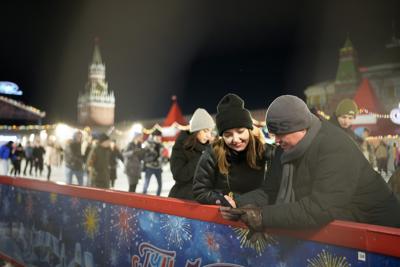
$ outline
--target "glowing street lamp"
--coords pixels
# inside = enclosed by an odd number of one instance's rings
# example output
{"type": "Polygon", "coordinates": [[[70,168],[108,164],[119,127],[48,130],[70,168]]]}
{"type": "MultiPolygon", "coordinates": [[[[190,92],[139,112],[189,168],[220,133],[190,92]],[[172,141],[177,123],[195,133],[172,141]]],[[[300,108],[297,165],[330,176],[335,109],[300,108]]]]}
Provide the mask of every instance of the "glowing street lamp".
{"type": "Polygon", "coordinates": [[[135,135],[143,133],[142,132],[143,128],[142,124],[138,123],[134,123],[129,131],[129,138],[132,139],[135,135]]]}
{"type": "Polygon", "coordinates": [[[30,134],[29,139],[30,142],[33,143],[35,138],[35,134],[31,133],[33,134],[30,134]]]}
{"type": "Polygon", "coordinates": [[[72,138],[73,133],[73,129],[69,126],[65,124],[61,124],[61,123],[57,125],[55,129],[55,134],[57,138],[58,139],[63,142],[71,138],[72,138]]]}
{"type": "Polygon", "coordinates": [[[47,130],[41,130],[40,133],[40,139],[42,142],[46,140],[48,135],[46,131],[47,130]]]}

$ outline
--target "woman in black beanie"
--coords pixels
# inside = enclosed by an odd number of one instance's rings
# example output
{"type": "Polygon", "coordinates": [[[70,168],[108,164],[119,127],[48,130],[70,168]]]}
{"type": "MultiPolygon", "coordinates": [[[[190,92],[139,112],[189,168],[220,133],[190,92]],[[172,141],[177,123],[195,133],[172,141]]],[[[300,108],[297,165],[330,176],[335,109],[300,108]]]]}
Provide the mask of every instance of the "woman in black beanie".
{"type": "Polygon", "coordinates": [[[229,205],[228,201],[224,198],[224,194],[235,198],[242,194],[258,188],[262,185],[264,178],[265,160],[265,147],[259,138],[255,137],[252,131],[253,127],[252,119],[249,111],[244,108],[244,101],[238,96],[234,94],[227,94],[222,98],[217,107],[216,124],[220,138],[213,144],[211,148],[205,150],[200,159],[195,172],[193,186],[193,193],[197,201],[203,204],[212,204],[229,205]]]}

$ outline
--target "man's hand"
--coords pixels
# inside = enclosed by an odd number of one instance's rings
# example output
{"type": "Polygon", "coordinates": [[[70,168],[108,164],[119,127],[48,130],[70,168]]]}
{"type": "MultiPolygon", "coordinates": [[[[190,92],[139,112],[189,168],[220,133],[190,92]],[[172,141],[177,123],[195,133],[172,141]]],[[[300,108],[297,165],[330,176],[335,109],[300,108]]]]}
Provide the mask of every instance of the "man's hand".
{"type": "Polygon", "coordinates": [[[251,230],[257,232],[262,232],[263,230],[262,221],[262,217],[261,208],[257,207],[254,205],[246,205],[241,208],[221,207],[220,206],[220,211],[223,218],[229,220],[237,221],[239,219],[247,225],[250,229],[251,230]]]}
{"type": "Polygon", "coordinates": [[[239,209],[230,207],[222,206],[220,208],[221,215],[224,219],[228,220],[237,221],[239,220],[241,215],[243,215],[243,212],[239,209]]]}
{"type": "Polygon", "coordinates": [[[242,207],[237,210],[241,210],[242,214],[241,213],[240,220],[243,222],[248,226],[250,230],[257,232],[261,232],[263,231],[262,220],[262,215],[261,208],[258,207],[254,205],[249,204],[242,207]]]}

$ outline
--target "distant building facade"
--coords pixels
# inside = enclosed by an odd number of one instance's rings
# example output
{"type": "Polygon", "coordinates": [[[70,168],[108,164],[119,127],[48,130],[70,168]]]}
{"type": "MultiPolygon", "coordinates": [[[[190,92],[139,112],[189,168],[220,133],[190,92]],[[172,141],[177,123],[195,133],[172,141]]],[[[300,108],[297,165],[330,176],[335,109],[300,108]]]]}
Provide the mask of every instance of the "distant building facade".
{"type": "Polygon", "coordinates": [[[78,100],[78,123],[82,125],[97,126],[109,126],[114,124],[115,104],[115,99],[113,91],[108,90],[108,83],[106,82],[105,71],[105,65],[102,60],[98,43],[96,42],[95,44],[92,63],[89,67],[89,73],[88,80],[84,92],[79,95],[78,100]]]}
{"type": "Polygon", "coordinates": [[[349,37],[347,37],[344,46],[340,49],[339,56],[339,61],[335,80],[326,81],[316,84],[311,85],[305,89],[306,100],[308,105],[323,111],[331,116],[339,101],[344,98],[353,98],[363,79],[367,78],[371,84],[375,94],[378,98],[383,106],[384,111],[387,112],[399,105],[400,97],[400,40],[393,35],[392,42],[385,46],[376,61],[378,64],[367,67],[360,67],[358,61],[358,56],[349,37]]]}

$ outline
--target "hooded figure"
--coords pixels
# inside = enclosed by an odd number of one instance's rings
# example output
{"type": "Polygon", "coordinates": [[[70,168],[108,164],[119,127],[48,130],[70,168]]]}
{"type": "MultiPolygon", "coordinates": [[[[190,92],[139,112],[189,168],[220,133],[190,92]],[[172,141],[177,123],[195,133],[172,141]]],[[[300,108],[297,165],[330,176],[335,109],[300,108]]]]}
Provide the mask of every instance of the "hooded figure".
{"type": "Polygon", "coordinates": [[[239,209],[221,208],[222,215],[226,218],[233,218],[237,216],[254,231],[263,231],[265,227],[296,228],[322,226],[334,220],[344,220],[395,227],[400,227],[400,205],[399,200],[389,188],[385,181],[371,166],[354,143],[343,131],[326,121],[321,121],[311,113],[304,102],[296,96],[286,95],[279,97],[272,102],[267,111],[266,121],[269,132],[275,133],[277,142],[283,151],[280,157],[275,157],[270,172],[274,172],[273,168],[281,168],[282,176],[268,175],[264,189],[264,198],[269,200],[261,204],[255,200],[260,199],[260,191],[249,193],[247,200],[252,199],[247,203],[236,203],[240,206],[247,204],[254,204],[239,209]]]}
{"type": "Polygon", "coordinates": [[[196,167],[202,153],[207,148],[212,137],[212,130],[215,126],[214,120],[206,110],[199,107],[194,113],[190,121],[190,131],[181,131],[172,149],[170,161],[170,167],[175,183],[170,192],[168,197],[173,197],[183,199],[193,200],[194,198],[192,189],[193,185],[193,179],[196,167]]]}

